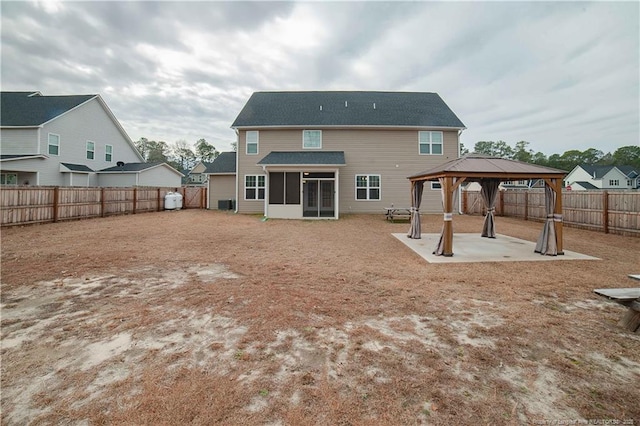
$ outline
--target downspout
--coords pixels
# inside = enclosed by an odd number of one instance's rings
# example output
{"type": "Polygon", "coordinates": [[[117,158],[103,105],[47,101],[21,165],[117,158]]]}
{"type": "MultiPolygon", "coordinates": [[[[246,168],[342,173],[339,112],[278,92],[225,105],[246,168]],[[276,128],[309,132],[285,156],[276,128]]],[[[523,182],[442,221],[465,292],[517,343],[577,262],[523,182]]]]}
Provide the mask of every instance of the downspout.
{"type": "MultiPolygon", "coordinates": [[[[462,185],[459,185],[457,189],[458,193],[458,214],[463,214],[462,207],[462,185]]],[[[459,129],[458,132],[458,158],[460,158],[461,154],[461,150],[460,137],[464,129],[459,129]]]]}
{"type": "Polygon", "coordinates": [[[269,195],[268,186],[269,186],[268,179],[268,174],[266,169],[266,165],[262,165],[262,169],[264,174],[265,174],[265,189],[264,206],[264,210],[263,208],[264,213],[264,217],[268,218],[269,195]]]}
{"type": "Polygon", "coordinates": [[[234,129],[236,136],[236,161],[235,184],[235,206],[234,213],[238,213],[239,195],[239,156],[240,152],[239,141],[239,133],[237,129],[234,129]]]}

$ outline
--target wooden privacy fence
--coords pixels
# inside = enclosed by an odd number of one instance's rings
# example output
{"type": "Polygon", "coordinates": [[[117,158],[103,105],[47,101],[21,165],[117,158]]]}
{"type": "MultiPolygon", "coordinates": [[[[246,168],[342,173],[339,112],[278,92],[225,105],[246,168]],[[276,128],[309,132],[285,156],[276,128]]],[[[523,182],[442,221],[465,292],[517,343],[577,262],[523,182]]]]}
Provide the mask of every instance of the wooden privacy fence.
{"type": "MultiPolygon", "coordinates": [[[[176,188],[136,187],[121,188],[41,187],[3,187],[0,191],[0,199],[1,225],[5,226],[52,222],[67,220],[100,217],[123,214],[133,214],[147,212],[160,211],[164,209],[164,197],[168,192],[172,192],[176,188]]],[[[180,191],[183,196],[183,208],[206,208],[206,187],[183,187],[180,191]]]]}
{"type": "MultiPolygon", "coordinates": [[[[640,192],[636,191],[563,191],[563,222],[565,226],[596,230],[604,232],[640,237],[640,192]]],[[[544,190],[536,189],[532,190],[514,190],[500,191],[496,206],[496,215],[518,217],[528,220],[535,220],[542,221],[546,219],[544,190]]],[[[462,211],[466,214],[485,214],[485,209],[479,191],[462,191],[462,211]]]]}

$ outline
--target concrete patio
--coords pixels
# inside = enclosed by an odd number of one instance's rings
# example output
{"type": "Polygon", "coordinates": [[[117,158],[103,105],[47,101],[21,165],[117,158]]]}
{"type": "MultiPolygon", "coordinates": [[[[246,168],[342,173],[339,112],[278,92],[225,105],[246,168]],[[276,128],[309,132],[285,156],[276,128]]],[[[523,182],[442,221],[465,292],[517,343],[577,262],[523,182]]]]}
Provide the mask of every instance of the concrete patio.
{"type": "Polygon", "coordinates": [[[453,233],[453,257],[435,256],[433,252],[437,244],[440,234],[422,234],[422,239],[409,239],[405,233],[394,233],[393,235],[408,247],[430,263],[462,263],[485,262],[532,261],[556,261],[579,260],[600,260],[600,259],[568,250],[564,250],[564,255],[552,256],[542,255],[534,252],[536,243],[496,233],[495,239],[481,237],[479,233],[453,233]]]}

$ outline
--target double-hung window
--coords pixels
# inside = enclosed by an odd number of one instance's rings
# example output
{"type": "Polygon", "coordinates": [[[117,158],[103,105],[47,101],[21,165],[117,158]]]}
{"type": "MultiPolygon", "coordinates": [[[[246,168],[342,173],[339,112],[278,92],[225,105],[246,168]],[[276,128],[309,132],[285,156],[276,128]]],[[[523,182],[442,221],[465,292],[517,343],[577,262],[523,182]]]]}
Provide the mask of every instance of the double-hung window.
{"type": "Polygon", "coordinates": [[[90,160],[93,160],[95,157],[95,143],[91,141],[87,141],[86,144],[86,158],[90,160]]]}
{"type": "Polygon", "coordinates": [[[112,162],[113,154],[113,147],[114,146],[106,144],[108,145],[105,145],[105,161],[108,162],[112,162]]]}
{"type": "Polygon", "coordinates": [[[356,200],[381,200],[381,180],[380,175],[374,174],[369,175],[367,174],[359,174],[355,176],[356,180],[356,200]]]}
{"type": "Polygon", "coordinates": [[[303,149],[322,149],[322,130],[303,130],[303,149]]]}
{"type": "Polygon", "coordinates": [[[443,132],[439,131],[419,131],[419,155],[443,155],[443,132]]]}
{"type": "Polygon", "coordinates": [[[259,135],[259,131],[246,131],[246,155],[254,155],[258,154],[259,135]]]}
{"type": "Polygon", "coordinates": [[[265,196],[265,175],[245,175],[245,200],[264,200],[265,196]]]}
{"type": "Polygon", "coordinates": [[[48,136],[48,151],[49,155],[59,155],[60,149],[60,136],[58,135],[49,133],[48,136]]]}

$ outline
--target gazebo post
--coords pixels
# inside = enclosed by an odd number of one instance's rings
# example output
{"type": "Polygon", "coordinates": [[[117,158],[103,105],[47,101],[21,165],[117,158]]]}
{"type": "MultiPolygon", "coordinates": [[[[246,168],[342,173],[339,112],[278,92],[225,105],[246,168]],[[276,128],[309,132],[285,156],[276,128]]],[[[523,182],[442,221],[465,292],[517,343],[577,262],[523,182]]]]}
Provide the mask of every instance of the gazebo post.
{"type": "Polygon", "coordinates": [[[443,255],[447,257],[453,256],[453,249],[452,251],[453,243],[452,211],[453,199],[453,178],[447,175],[444,179],[444,218],[444,250],[443,255]]]}
{"type": "Polygon", "coordinates": [[[563,179],[557,178],[555,180],[555,184],[556,200],[554,214],[554,226],[556,235],[557,253],[559,255],[563,255],[563,219],[562,214],[563,210],[562,203],[562,197],[563,179]]]}

